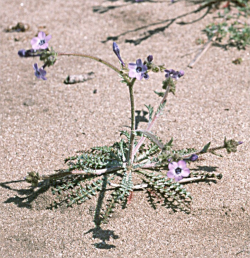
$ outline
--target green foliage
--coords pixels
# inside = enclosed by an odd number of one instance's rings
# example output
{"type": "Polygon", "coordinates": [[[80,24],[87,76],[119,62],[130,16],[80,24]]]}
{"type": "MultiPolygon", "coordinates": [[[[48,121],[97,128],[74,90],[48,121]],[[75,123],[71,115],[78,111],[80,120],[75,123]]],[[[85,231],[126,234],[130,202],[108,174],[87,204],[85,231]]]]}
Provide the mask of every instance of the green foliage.
{"type": "Polygon", "coordinates": [[[48,51],[43,51],[43,52],[40,57],[40,60],[44,62],[45,65],[49,67],[55,64],[55,63],[57,59],[57,53],[53,50],[52,46],[51,49],[47,50],[48,51]]]}
{"type": "Polygon", "coordinates": [[[147,190],[150,194],[150,200],[149,200],[152,206],[156,207],[156,203],[152,200],[152,191],[157,199],[162,201],[162,205],[169,207],[169,206],[173,206],[178,209],[184,211],[188,211],[187,208],[189,205],[190,201],[192,198],[190,194],[183,186],[164,175],[153,173],[149,173],[141,171],[141,172],[145,177],[144,182],[148,183],[148,187],[147,190]]]}
{"type": "MultiPolygon", "coordinates": [[[[239,49],[245,49],[246,45],[250,45],[250,25],[239,20],[240,17],[247,18],[250,14],[250,5],[249,1],[243,0],[236,0],[232,2],[238,11],[236,14],[234,10],[227,8],[224,9],[223,13],[218,12],[218,18],[222,19],[222,22],[209,24],[203,31],[206,33],[208,38],[211,39],[215,37],[216,41],[220,42],[227,37],[228,45],[237,47],[239,49]]],[[[210,1],[205,1],[208,2],[210,1]]]]}
{"type": "MultiPolygon", "coordinates": [[[[125,155],[127,154],[128,148],[128,143],[123,140],[122,140],[118,143],[117,141],[113,146],[109,146],[97,147],[92,148],[90,152],[85,152],[78,156],[74,156],[66,159],[67,162],[68,160],[69,168],[70,170],[74,170],[76,169],[80,170],[84,170],[89,173],[93,172],[97,169],[105,168],[109,168],[115,166],[122,166],[124,159],[125,155]]],[[[125,134],[127,133],[123,132],[121,133],[125,134]]]]}

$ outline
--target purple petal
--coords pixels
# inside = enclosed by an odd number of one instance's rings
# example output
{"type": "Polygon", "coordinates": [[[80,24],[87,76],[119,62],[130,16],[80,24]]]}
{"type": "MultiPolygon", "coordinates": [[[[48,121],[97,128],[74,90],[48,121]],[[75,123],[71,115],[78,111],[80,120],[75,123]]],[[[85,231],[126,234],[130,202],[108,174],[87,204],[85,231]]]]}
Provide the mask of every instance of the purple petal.
{"type": "Polygon", "coordinates": [[[177,182],[181,180],[182,178],[183,180],[183,176],[181,175],[176,175],[175,178],[176,183],[177,182]]]}
{"type": "Polygon", "coordinates": [[[46,35],[44,32],[40,32],[38,33],[38,37],[41,41],[41,39],[45,39],[46,35]]]}
{"type": "Polygon", "coordinates": [[[46,43],[51,39],[51,35],[49,35],[45,37],[45,41],[46,43]]]}
{"type": "Polygon", "coordinates": [[[47,49],[48,47],[48,43],[44,43],[44,44],[39,46],[41,50],[42,49],[47,49]]]}
{"type": "Polygon", "coordinates": [[[169,170],[175,170],[178,166],[179,165],[175,162],[171,163],[170,162],[168,166],[169,170]]]}
{"type": "Polygon", "coordinates": [[[138,80],[142,80],[143,76],[141,73],[136,73],[136,79],[138,80]]]}
{"type": "Polygon", "coordinates": [[[39,69],[40,71],[41,76],[45,76],[46,75],[46,71],[43,69],[41,68],[39,69]]]}
{"type": "Polygon", "coordinates": [[[39,70],[38,67],[37,63],[36,62],[33,66],[34,70],[37,71],[39,70]]]}
{"type": "Polygon", "coordinates": [[[180,169],[185,169],[186,167],[186,162],[184,160],[180,160],[178,163],[178,167],[182,168],[180,169]]]}
{"type": "Polygon", "coordinates": [[[129,77],[132,78],[136,78],[136,77],[138,73],[137,74],[135,70],[130,70],[129,73],[129,77]]]}
{"type": "Polygon", "coordinates": [[[129,63],[128,66],[129,69],[131,69],[135,70],[137,66],[137,65],[133,63],[129,63]]]}
{"type": "Polygon", "coordinates": [[[184,177],[188,177],[190,173],[190,170],[188,168],[184,168],[183,170],[182,168],[181,176],[184,177]]]}
{"type": "Polygon", "coordinates": [[[32,39],[31,42],[32,48],[35,49],[36,47],[36,45],[37,47],[40,41],[41,40],[37,37],[36,37],[32,39]]]}
{"type": "Polygon", "coordinates": [[[143,73],[147,71],[147,66],[146,65],[142,65],[142,69],[141,73],[143,73]]]}
{"type": "Polygon", "coordinates": [[[168,171],[167,173],[167,177],[171,178],[175,178],[175,173],[174,175],[173,171],[168,171]]]}
{"type": "Polygon", "coordinates": [[[136,61],[136,65],[138,66],[142,66],[142,61],[143,60],[139,59],[137,60],[136,61]]]}

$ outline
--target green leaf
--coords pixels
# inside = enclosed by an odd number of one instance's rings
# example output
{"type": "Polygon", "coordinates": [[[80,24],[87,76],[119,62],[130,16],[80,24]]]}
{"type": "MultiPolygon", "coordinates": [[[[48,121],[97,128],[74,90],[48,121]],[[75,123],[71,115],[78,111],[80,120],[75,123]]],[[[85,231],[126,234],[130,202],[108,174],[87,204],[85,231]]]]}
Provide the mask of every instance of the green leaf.
{"type": "Polygon", "coordinates": [[[164,96],[164,92],[160,92],[154,91],[154,93],[156,93],[159,97],[163,97],[164,96]]]}
{"type": "Polygon", "coordinates": [[[210,146],[211,142],[209,142],[209,143],[204,146],[204,148],[199,152],[202,153],[206,153],[208,150],[210,146]]]}

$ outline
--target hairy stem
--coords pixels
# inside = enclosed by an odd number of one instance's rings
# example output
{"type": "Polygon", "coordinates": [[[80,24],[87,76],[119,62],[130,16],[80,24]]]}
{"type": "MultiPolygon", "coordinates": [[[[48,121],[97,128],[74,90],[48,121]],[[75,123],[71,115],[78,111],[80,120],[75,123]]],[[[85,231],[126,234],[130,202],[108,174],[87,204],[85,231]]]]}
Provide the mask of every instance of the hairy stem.
{"type": "Polygon", "coordinates": [[[223,149],[226,147],[223,145],[221,146],[210,148],[206,151],[208,152],[202,152],[202,150],[197,152],[186,154],[181,156],[183,160],[184,159],[188,159],[190,156],[195,155],[200,155],[208,153],[212,153],[217,150],[223,149]]]}
{"type": "MultiPolygon", "coordinates": [[[[143,143],[146,138],[147,137],[142,136],[138,143],[137,144],[133,151],[133,156],[132,154],[133,158],[143,143]]],[[[148,125],[146,130],[149,131],[150,131],[156,120],[160,115],[160,112],[156,112],[152,120],[148,125]]],[[[165,92],[165,93],[162,99],[158,108],[158,110],[160,106],[166,101],[169,91],[170,87],[168,85],[165,92]]]]}
{"type": "Polygon", "coordinates": [[[40,176],[40,180],[53,179],[58,179],[62,178],[66,176],[73,175],[99,175],[97,176],[107,173],[117,171],[123,168],[121,167],[110,167],[112,168],[108,168],[95,170],[92,172],[81,170],[76,170],[70,171],[67,169],[62,172],[52,174],[48,175],[42,175],[40,176]]]}
{"type": "Polygon", "coordinates": [[[133,78],[131,82],[128,84],[130,97],[131,111],[131,127],[130,140],[129,149],[128,158],[128,162],[129,166],[132,166],[133,162],[133,156],[134,158],[133,151],[135,135],[135,106],[134,99],[133,86],[136,80],[136,78],[133,78]]]}
{"type": "Polygon", "coordinates": [[[123,78],[127,83],[131,83],[130,82],[127,78],[123,76],[122,72],[116,67],[108,62],[97,57],[90,55],[83,54],[71,53],[58,53],[58,56],[77,56],[91,59],[101,63],[107,66],[116,72],[123,77],[123,78]]]}

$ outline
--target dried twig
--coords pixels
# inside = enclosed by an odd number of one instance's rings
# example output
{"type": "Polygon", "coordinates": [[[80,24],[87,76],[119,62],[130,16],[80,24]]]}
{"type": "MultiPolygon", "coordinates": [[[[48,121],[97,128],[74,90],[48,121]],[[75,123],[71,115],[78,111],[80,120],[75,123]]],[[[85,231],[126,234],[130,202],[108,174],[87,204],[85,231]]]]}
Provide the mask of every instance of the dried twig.
{"type": "Polygon", "coordinates": [[[214,35],[214,37],[209,40],[209,41],[205,43],[201,49],[199,51],[193,60],[189,63],[188,67],[193,68],[194,65],[198,62],[202,55],[206,54],[205,53],[209,48],[212,44],[216,37],[214,35]]]}

